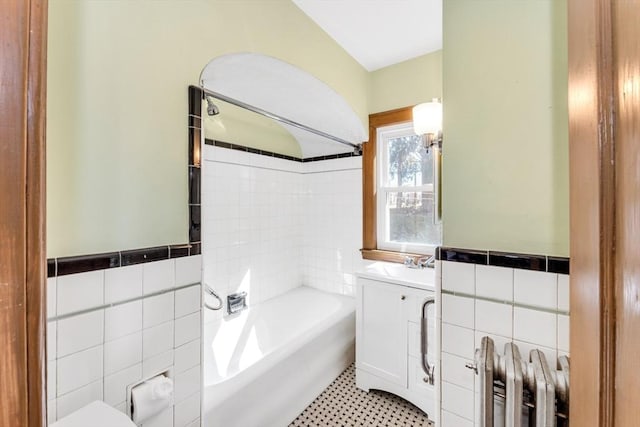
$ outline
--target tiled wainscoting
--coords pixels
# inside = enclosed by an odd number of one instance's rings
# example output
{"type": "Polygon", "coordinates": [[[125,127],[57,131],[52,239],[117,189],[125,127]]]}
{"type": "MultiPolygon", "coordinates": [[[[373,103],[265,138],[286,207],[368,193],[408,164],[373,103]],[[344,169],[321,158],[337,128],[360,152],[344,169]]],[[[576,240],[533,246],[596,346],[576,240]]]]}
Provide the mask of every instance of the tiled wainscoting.
{"type": "Polygon", "coordinates": [[[477,419],[477,382],[473,371],[464,366],[473,362],[475,349],[479,347],[482,336],[491,336],[496,344],[496,350],[502,355],[505,343],[513,341],[518,345],[522,354],[527,357],[531,349],[538,348],[543,351],[551,367],[556,368],[557,357],[569,354],[569,275],[552,272],[488,265],[480,265],[468,260],[463,262],[441,261],[437,264],[441,290],[440,312],[441,328],[441,413],[440,422],[442,427],[471,427],[477,419]]]}
{"type": "Polygon", "coordinates": [[[156,417],[144,423],[144,427],[158,426],[169,427],[199,426],[201,374],[201,256],[197,255],[48,278],[47,330],[48,358],[48,410],[50,423],[95,400],[102,400],[126,413],[126,386],[158,373],[169,371],[173,377],[175,405],[156,417]]]}
{"type": "MultiPolygon", "coordinates": [[[[225,303],[227,294],[246,290],[249,304],[259,303],[303,284],[332,292],[353,295],[353,272],[359,267],[361,239],[361,156],[310,162],[303,162],[209,145],[203,147],[202,214],[204,281],[216,291],[225,303]]],[[[216,312],[205,310],[205,323],[222,316],[223,310],[216,312]]]]}

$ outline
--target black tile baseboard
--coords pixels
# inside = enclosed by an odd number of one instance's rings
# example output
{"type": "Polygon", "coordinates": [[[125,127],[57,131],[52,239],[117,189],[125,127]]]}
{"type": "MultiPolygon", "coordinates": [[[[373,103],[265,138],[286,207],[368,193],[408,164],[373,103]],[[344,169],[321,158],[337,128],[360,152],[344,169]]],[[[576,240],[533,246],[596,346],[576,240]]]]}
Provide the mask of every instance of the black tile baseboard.
{"type": "Polygon", "coordinates": [[[436,250],[436,259],[443,261],[459,262],[521,269],[564,274],[569,274],[570,268],[570,259],[566,257],[549,256],[534,254],[508,253],[504,252],[475,250],[445,247],[438,247],[436,250]]]}
{"type": "Polygon", "coordinates": [[[56,276],[57,272],[56,273],[57,266],[56,268],[56,263],[55,259],[47,259],[47,277],[52,277],[56,276]]]}
{"type": "Polygon", "coordinates": [[[200,242],[196,244],[179,244],[105,253],[47,259],[47,277],[54,277],[105,269],[115,268],[144,263],[183,257],[200,254],[200,242]]]}
{"type": "Polygon", "coordinates": [[[205,139],[205,144],[217,147],[246,152],[265,156],[278,158],[286,160],[305,163],[310,162],[329,160],[352,157],[361,157],[362,153],[357,154],[350,152],[332,155],[321,156],[306,158],[299,158],[268,151],[222,141],[207,139],[205,139]]]}
{"type": "Polygon", "coordinates": [[[55,260],[56,266],[56,275],[60,276],[98,270],[112,268],[120,266],[120,252],[112,252],[110,253],[106,253],[91,255],[74,256],[68,257],[58,258],[55,260]]]}
{"type": "MultiPolygon", "coordinates": [[[[190,250],[193,246],[188,244],[183,244],[181,245],[173,245],[169,246],[169,258],[174,259],[172,258],[177,258],[189,256],[190,254],[190,250]]],[[[195,255],[197,254],[193,254],[191,255],[195,255]]]]}
{"type": "Polygon", "coordinates": [[[163,246],[161,247],[148,248],[122,251],[121,254],[121,266],[127,266],[156,261],[169,259],[169,246],[163,246]]]}
{"type": "Polygon", "coordinates": [[[559,257],[555,257],[547,256],[547,271],[552,272],[564,274],[569,274],[570,270],[570,263],[569,258],[559,257]]]}
{"type": "Polygon", "coordinates": [[[494,266],[515,268],[539,271],[546,271],[546,256],[523,254],[519,254],[489,251],[489,260],[488,265],[494,266]]]}
{"type": "Polygon", "coordinates": [[[188,111],[190,116],[194,116],[196,119],[201,117],[202,104],[203,94],[203,90],[199,87],[192,85],[188,87],[188,111]]]}
{"type": "Polygon", "coordinates": [[[451,261],[478,264],[488,264],[488,251],[483,251],[458,249],[439,247],[436,253],[436,258],[445,261],[451,261]]]}

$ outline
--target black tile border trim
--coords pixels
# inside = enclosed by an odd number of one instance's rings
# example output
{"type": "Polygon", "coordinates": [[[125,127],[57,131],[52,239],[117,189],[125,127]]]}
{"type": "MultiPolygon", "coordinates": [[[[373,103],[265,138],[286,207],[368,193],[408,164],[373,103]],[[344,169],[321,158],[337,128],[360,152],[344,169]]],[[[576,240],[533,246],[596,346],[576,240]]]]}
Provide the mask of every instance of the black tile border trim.
{"type": "Polygon", "coordinates": [[[438,247],[436,251],[436,259],[446,261],[450,261],[466,263],[480,264],[484,265],[488,264],[488,252],[486,251],[467,250],[438,247]]]}
{"type": "Polygon", "coordinates": [[[305,163],[319,161],[330,160],[353,157],[361,157],[362,153],[358,154],[350,152],[332,155],[321,156],[306,158],[299,158],[268,151],[222,141],[207,139],[205,139],[205,144],[221,148],[231,149],[265,156],[278,158],[286,160],[305,163]]]}
{"type": "Polygon", "coordinates": [[[555,257],[547,256],[547,271],[552,272],[563,274],[570,274],[570,262],[569,258],[559,257],[555,257]]]}
{"type": "Polygon", "coordinates": [[[189,253],[195,255],[201,253],[201,172],[201,154],[203,140],[202,111],[203,90],[195,86],[189,86],[188,90],[189,110],[187,118],[188,124],[188,201],[189,219],[188,223],[189,253]]]}
{"type": "Polygon", "coordinates": [[[121,258],[121,266],[126,266],[139,264],[143,263],[169,259],[169,246],[163,246],[159,247],[150,248],[129,250],[120,252],[121,258]]]}
{"type": "Polygon", "coordinates": [[[57,273],[56,259],[47,259],[47,277],[55,277],[57,273]]]}
{"type": "Polygon", "coordinates": [[[200,254],[200,242],[193,244],[179,244],[146,248],[88,255],[54,258],[47,259],[47,276],[48,278],[93,271],[127,266],[163,260],[173,259],[183,257],[200,254]]]}
{"type": "Polygon", "coordinates": [[[522,269],[554,273],[569,274],[570,268],[570,258],[532,254],[510,253],[485,250],[474,250],[445,247],[438,247],[436,250],[436,260],[445,261],[457,262],[522,269]]]}
{"type": "Polygon", "coordinates": [[[56,258],[56,268],[57,276],[79,273],[97,270],[119,267],[121,263],[119,252],[111,252],[92,255],[73,256],[60,258],[56,258]]]}

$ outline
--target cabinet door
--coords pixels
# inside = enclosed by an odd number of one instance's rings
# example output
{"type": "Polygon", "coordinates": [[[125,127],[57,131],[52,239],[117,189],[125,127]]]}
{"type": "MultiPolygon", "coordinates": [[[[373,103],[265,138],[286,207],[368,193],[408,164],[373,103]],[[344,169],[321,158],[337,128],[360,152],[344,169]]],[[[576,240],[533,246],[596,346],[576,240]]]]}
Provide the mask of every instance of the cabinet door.
{"type": "Polygon", "coordinates": [[[406,313],[409,300],[403,291],[404,287],[365,279],[358,279],[358,306],[357,337],[356,346],[358,367],[387,380],[402,386],[407,386],[407,318],[406,313]]]}

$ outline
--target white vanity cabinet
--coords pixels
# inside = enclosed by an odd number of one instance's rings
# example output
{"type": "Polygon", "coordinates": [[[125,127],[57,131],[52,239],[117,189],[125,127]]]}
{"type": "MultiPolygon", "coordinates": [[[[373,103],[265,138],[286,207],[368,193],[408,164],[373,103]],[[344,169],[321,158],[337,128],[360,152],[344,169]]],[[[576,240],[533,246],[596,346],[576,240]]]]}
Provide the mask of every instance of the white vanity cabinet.
{"type": "Polygon", "coordinates": [[[429,383],[422,361],[428,343],[428,354],[436,354],[433,347],[429,342],[435,344],[434,335],[434,318],[433,291],[414,287],[406,283],[394,283],[392,278],[386,279],[375,279],[359,275],[357,280],[356,329],[356,386],[366,391],[373,389],[384,390],[400,396],[417,406],[433,418],[434,414],[434,385],[429,383]],[[429,319],[423,323],[423,306],[427,303],[429,319]],[[427,332],[426,343],[422,335],[427,332]]]}

